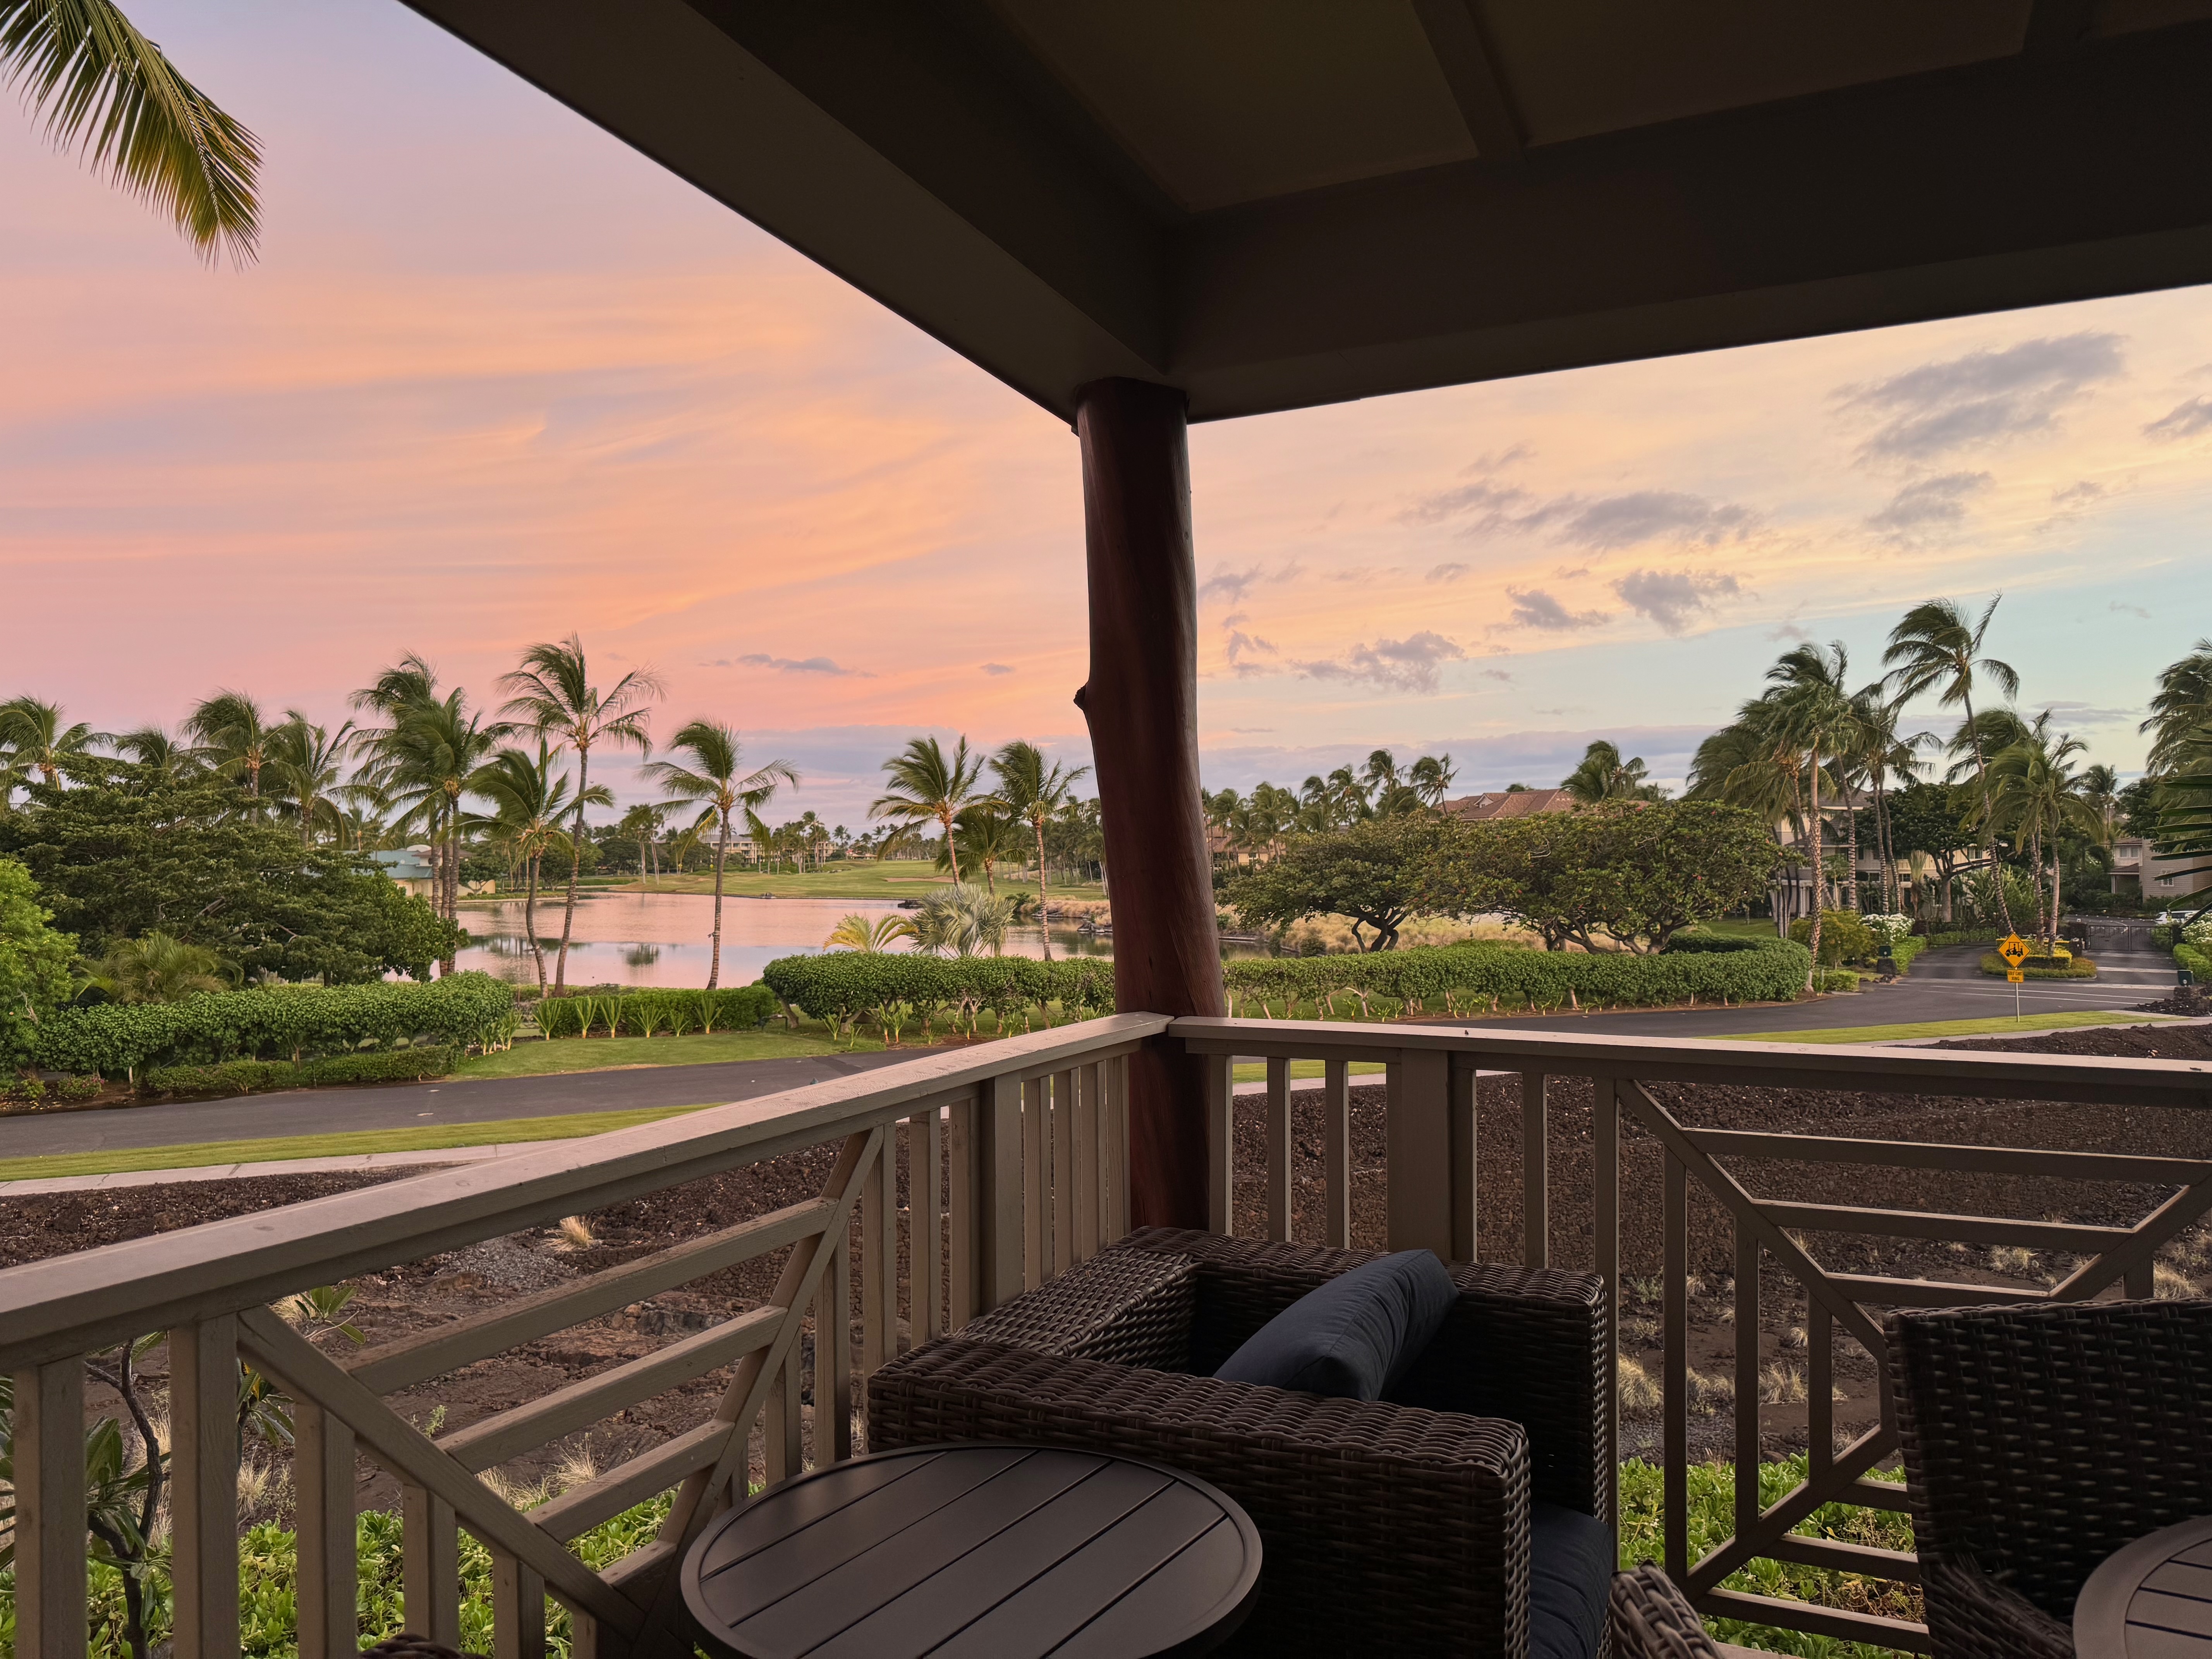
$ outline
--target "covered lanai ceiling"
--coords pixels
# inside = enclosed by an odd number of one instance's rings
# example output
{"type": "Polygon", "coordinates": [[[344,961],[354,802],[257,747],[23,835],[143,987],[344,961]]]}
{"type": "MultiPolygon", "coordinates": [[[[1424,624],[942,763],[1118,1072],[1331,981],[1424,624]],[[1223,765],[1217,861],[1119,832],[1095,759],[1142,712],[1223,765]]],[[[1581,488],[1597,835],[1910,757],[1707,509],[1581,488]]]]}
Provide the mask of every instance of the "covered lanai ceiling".
{"type": "Polygon", "coordinates": [[[2212,0],[410,0],[410,4],[1061,416],[1085,381],[1125,375],[1183,387],[1194,419],[1228,416],[1489,378],[2212,280],[2212,0]]]}

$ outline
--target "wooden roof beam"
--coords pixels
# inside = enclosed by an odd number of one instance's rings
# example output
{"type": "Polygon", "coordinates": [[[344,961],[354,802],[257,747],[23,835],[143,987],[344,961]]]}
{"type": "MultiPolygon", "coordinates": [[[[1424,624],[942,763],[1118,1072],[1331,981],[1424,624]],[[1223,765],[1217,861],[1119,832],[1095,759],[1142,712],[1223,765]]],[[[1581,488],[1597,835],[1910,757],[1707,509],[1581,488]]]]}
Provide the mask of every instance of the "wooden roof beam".
{"type": "Polygon", "coordinates": [[[1414,8],[1438,64],[1482,159],[1517,169],[1523,162],[1524,142],[1520,124],[1499,76],[1478,10],[1479,0],[1414,0],[1414,8]]]}

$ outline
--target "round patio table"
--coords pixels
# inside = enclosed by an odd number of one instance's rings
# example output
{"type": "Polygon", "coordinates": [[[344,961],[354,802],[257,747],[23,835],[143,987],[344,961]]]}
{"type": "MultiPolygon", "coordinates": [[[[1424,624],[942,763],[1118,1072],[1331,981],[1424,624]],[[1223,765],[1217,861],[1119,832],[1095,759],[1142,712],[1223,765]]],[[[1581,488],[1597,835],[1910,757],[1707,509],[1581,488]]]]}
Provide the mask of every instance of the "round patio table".
{"type": "Polygon", "coordinates": [[[2121,1547],[2096,1568],[2077,1598],[2073,1619],[2078,1659],[2212,1659],[2212,1517],[2199,1517],[2165,1528],[2121,1547]]]}
{"type": "Polygon", "coordinates": [[[1210,1484],[1160,1465],[1088,1452],[1004,1443],[965,1443],[907,1449],[854,1459],[784,1481],[710,1528],[694,1545],[682,1571],[682,1591],[703,1643],[732,1659],[1121,1659],[1207,1653],[1233,1633],[1252,1607],[1262,1557],[1259,1534],[1241,1507],[1210,1484]]]}

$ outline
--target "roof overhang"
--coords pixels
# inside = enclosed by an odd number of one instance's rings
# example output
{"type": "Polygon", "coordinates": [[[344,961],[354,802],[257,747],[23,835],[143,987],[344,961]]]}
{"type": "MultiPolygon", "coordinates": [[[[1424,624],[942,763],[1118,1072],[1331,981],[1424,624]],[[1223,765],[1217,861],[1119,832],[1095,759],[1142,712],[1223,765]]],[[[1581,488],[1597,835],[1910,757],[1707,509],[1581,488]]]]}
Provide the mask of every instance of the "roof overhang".
{"type": "Polygon", "coordinates": [[[2140,13],[2141,0],[1967,0],[1934,9],[1876,3],[1838,46],[1791,54],[1797,10],[1680,0],[1634,12],[1697,24],[1696,52],[1640,73],[1619,53],[1583,66],[1520,0],[1346,0],[1340,12],[1294,4],[1285,15],[1367,33],[1304,43],[1346,63],[1340,84],[1298,58],[1298,39],[1241,53],[1189,31],[1176,9],[1132,0],[1127,10],[1010,0],[409,0],[423,13],[1063,417],[1085,382],[1120,374],[1180,386],[1202,420],[1461,382],[2212,281],[2212,21],[2163,22],[2192,2],[2140,13]],[[1220,51],[1197,95],[1174,52],[1220,51]]]}

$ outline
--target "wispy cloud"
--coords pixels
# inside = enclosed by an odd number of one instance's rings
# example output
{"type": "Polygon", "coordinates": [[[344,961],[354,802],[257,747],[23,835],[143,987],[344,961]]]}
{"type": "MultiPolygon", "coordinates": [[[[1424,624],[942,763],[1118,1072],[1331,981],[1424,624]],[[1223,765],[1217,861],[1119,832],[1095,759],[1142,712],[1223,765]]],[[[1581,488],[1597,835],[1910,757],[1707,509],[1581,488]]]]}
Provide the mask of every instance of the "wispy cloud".
{"type": "Polygon", "coordinates": [[[1426,693],[1437,690],[1441,664],[1466,659],[1466,650],[1453,641],[1432,631],[1422,630],[1400,641],[1377,637],[1372,645],[1357,644],[1340,659],[1293,660],[1288,666],[1302,676],[1316,679],[1367,683],[1384,689],[1426,693]]]}
{"type": "Polygon", "coordinates": [[[2114,333],[2087,331],[2029,340],[2000,349],[1984,349],[1927,364],[1877,380],[1839,387],[1833,395],[1843,406],[1869,411],[1882,422],[1860,450],[1866,459],[1928,462],[1958,449],[2051,429],[2063,410],[2095,384],[2120,378],[2124,372],[2121,337],[2114,333]]]}
{"type": "Polygon", "coordinates": [[[802,659],[794,659],[756,653],[744,654],[735,659],[739,665],[765,668],[787,674],[814,674],[834,677],[875,678],[866,671],[842,666],[824,655],[802,659]]]}
{"type": "Polygon", "coordinates": [[[1200,604],[1211,599],[1222,599],[1233,605],[1243,603],[1249,589],[1263,583],[1290,581],[1303,574],[1303,568],[1293,560],[1271,571],[1256,563],[1243,569],[1219,568],[1200,584],[1196,593],[1200,604]]]}
{"type": "Polygon", "coordinates": [[[2212,428],[2212,398],[2200,396],[2184,402],[2143,428],[2145,435],[2157,441],[2170,441],[2193,436],[2212,428]]]}
{"type": "Polygon", "coordinates": [[[2108,610],[2111,613],[2130,615],[2146,621],[2151,620],[2151,612],[2147,607],[2115,600],[2109,604],[2108,610]]]}
{"type": "Polygon", "coordinates": [[[1968,499],[1990,485],[1990,473],[1961,471],[1918,480],[1900,489],[1887,505],[1865,520],[1867,526],[1895,544],[1916,544],[1935,534],[1957,527],[1964,520],[1968,499]]]}
{"type": "Polygon", "coordinates": [[[1523,489],[1483,481],[1424,496],[1401,516],[1413,523],[1463,520],[1468,534],[1545,532],[1552,541],[1601,553],[1657,542],[1709,547],[1747,539],[1762,527],[1762,516],[1749,507],[1680,490],[1645,489],[1594,496],[1574,492],[1539,499],[1523,489]]]}
{"type": "Polygon", "coordinates": [[[1736,596],[1741,591],[1736,576],[1723,572],[1688,570],[1665,571],[1638,569],[1611,584],[1615,593],[1633,611],[1648,617],[1670,635],[1680,635],[1700,614],[1710,611],[1716,599],[1736,596]]]}
{"type": "Polygon", "coordinates": [[[986,675],[996,677],[1012,674],[1015,672],[1012,666],[996,662],[990,662],[981,665],[981,672],[986,675]]]}
{"type": "Polygon", "coordinates": [[[1506,592],[1514,603],[1510,619],[1512,624],[1550,631],[1566,631],[1594,627],[1607,620],[1605,613],[1595,611],[1572,612],[1552,593],[1539,588],[1523,589],[1510,587],[1506,592]]]}
{"type": "Polygon", "coordinates": [[[1468,573],[1470,567],[1461,562],[1445,562],[1436,565],[1427,572],[1425,580],[1431,583],[1455,581],[1468,573]]]}

